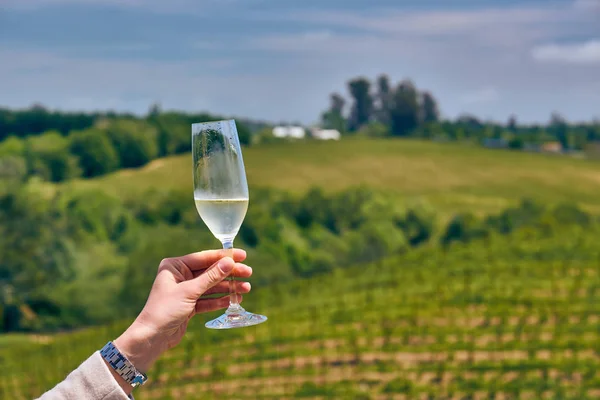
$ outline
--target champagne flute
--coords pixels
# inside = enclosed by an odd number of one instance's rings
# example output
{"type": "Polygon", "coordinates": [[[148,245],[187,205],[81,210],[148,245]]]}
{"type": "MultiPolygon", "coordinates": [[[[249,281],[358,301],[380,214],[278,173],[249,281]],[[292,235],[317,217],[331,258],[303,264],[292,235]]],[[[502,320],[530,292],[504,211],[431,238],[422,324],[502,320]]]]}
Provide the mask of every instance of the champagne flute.
{"type": "MultiPolygon", "coordinates": [[[[192,147],[193,159],[194,197],[196,207],[200,216],[213,235],[220,241],[229,256],[233,257],[233,241],[239,230],[246,214],[249,200],[249,193],[239,140],[234,119],[219,121],[192,124],[192,147]]],[[[255,325],[266,321],[268,317],[248,312],[240,306],[238,295],[235,291],[235,280],[229,276],[230,305],[224,314],[217,318],[206,323],[205,327],[213,329],[228,329],[255,325]]]]}

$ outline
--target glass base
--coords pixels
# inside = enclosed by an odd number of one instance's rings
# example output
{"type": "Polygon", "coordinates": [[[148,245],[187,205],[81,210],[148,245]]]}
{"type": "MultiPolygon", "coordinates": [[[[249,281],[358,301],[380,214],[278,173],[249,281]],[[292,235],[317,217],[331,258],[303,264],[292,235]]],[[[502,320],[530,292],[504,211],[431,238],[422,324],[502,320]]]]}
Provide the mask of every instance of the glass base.
{"type": "Polygon", "coordinates": [[[248,312],[243,308],[238,305],[236,306],[230,306],[225,313],[217,318],[206,323],[204,327],[211,329],[229,329],[238,328],[256,325],[267,321],[267,317],[265,316],[248,312]]]}

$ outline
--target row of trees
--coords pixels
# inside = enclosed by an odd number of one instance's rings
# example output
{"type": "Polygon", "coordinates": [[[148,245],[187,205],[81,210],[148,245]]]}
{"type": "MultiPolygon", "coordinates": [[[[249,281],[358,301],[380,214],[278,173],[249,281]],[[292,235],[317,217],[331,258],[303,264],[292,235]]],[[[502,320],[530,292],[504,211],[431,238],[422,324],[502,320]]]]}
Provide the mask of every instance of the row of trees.
{"type": "Polygon", "coordinates": [[[333,93],[330,97],[330,108],[321,114],[321,123],[324,127],[338,130],[343,133],[378,137],[387,136],[406,136],[445,140],[472,140],[480,142],[489,139],[500,139],[509,147],[517,149],[552,141],[558,141],[563,149],[580,150],[584,149],[587,143],[600,140],[600,121],[573,124],[557,113],[552,113],[548,124],[519,125],[516,116],[510,116],[505,124],[489,121],[483,121],[472,115],[464,114],[453,120],[441,120],[437,99],[428,91],[420,91],[411,80],[406,79],[394,85],[387,75],[379,75],[374,85],[368,78],[360,77],[350,80],[347,85],[350,98],[348,102],[340,93],[333,93]]]}
{"type": "Polygon", "coordinates": [[[420,126],[439,121],[439,112],[437,102],[433,95],[427,91],[420,92],[411,80],[404,80],[394,86],[387,75],[382,75],[377,78],[375,91],[373,93],[371,81],[363,77],[356,78],[348,82],[348,89],[353,101],[348,114],[345,110],[346,100],[339,94],[335,93],[331,95],[331,104],[329,109],[322,114],[322,123],[324,127],[338,130],[342,132],[356,132],[369,125],[375,135],[385,129],[388,133],[395,136],[405,136],[420,126]]]}
{"type": "MultiPolygon", "coordinates": [[[[190,123],[220,119],[221,117],[208,114],[189,115],[171,112],[164,113],[157,107],[153,107],[146,118],[123,117],[102,117],[84,114],[65,115],[65,127],[81,122],[81,126],[93,121],[93,124],[83,129],[76,129],[65,132],[58,130],[51,130],[36,134],[35,130],[29,135],[11,135],[0,143],[0,177],[19,180],[32,176],[38,176],[45,180],[56,182],[80,176],[88,178],[102,175],[120,168],[133,168],[141,166],[158,157],[187,152],[191,150],[190,123]]],[[[250,131],[242,124],[238,123],[238,129],[242,143],[247,145],[250,141],[250,131]]],[[[33,110],[28,113],[20,112],[12,113],[13,117],[28,115],[36,115],[37,111],[33,110]]]]}

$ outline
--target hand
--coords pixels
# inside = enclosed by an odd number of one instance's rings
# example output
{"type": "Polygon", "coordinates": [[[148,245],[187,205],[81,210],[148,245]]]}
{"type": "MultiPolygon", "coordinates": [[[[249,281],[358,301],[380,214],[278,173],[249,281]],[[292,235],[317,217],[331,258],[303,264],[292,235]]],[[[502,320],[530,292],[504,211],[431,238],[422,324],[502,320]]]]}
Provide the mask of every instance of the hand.
{"type": "MultiPolygon", "coordinates": [[[[146,372],[154,362],[163,352],[179,343],[185,333],[189,321],[195,314],[213,311],[229,307],[229,283],[222,280],[230,275],[247,279],[253,273],[251,268],[239,262],[246,258],[245,251],[238,249],[234,250],[212,250],[189,254],[181,257],[163,259],[160,265],[148,299],[143,309],[132,325],[113,343],[133,364],[140,372],[146,372]],[[224,294],[217,298],[206,298],[205,295],[224,294]],[[233,254],[233,259],[225,256],[233,254]]],[[[247,293],[252,288],[248,282],[236,282],[237,293],[247,293]]],[[[118,381],[128,394],[132,389],[118,377],[118,381]]],[[[240,302],[242,297],[238,295],[240,302]]]]}

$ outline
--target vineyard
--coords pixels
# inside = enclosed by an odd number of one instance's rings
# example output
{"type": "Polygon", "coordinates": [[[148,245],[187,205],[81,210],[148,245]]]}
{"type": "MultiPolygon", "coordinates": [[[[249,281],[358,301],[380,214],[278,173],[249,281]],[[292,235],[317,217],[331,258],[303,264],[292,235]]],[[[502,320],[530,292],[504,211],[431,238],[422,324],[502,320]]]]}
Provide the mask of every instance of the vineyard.
{"type": "MultiPolygon", "coordinates": [[[[594,399],[600,397],[600,252],[598,227],[566,229],[543,233],[525,229],[505,237],[495,236],[465,245],[456,243],[448,248],[428,247],[371,264],[338,269],[328,275],[255,289],[244,301],[249,309],[269,315],[269,322],[253,328],[216,332],[203,329],[203,322],[213,316],[198,316],[181,345],[167,353],[150,372],[149,384],[136,391],[136,399],[274,399],[297,398],[417,399],[594,399]]],[[[65,334],[31,337],[27,343],[0,343],[0,399],[30,399],[53,386],[96,349],[125,329],[126,321],[122,323],[65,334]]]]}

